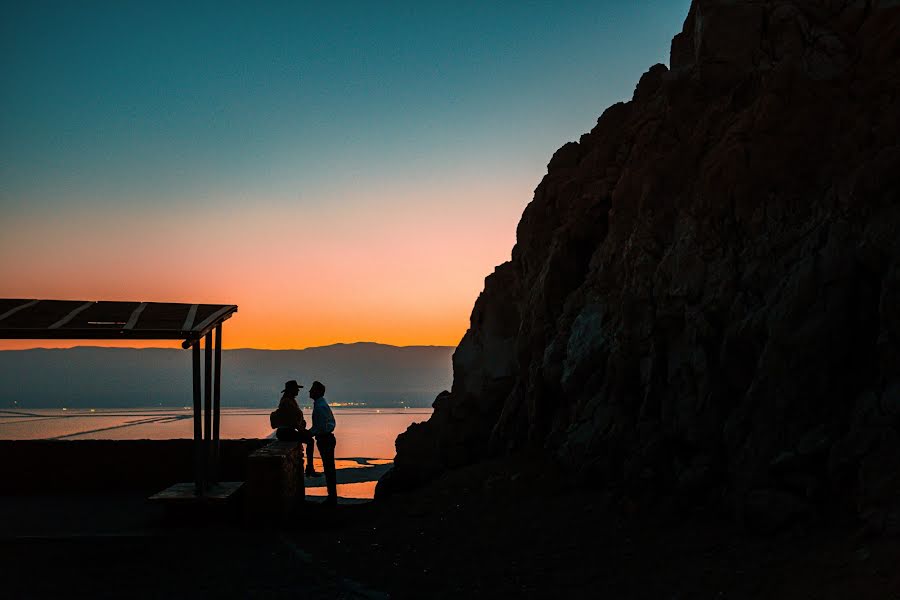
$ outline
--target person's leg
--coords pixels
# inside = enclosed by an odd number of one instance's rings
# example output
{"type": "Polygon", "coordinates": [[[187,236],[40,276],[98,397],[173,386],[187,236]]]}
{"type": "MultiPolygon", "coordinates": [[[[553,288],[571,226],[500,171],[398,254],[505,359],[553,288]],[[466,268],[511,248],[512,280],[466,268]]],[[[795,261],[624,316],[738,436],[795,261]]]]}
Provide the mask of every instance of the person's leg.
{"type": "Polygon", "coordinates": [[[306,466],[305,471],[307,476],[315,476],[319,474],[314,469],[314,439],[309,435],[304,441],[306,445],[306,466]]]}
{"type": "Polygon", "coordinates": [[[317,443],[322,460],[326,480],[326,484],[328,496],[326,501],[330,504],[336,504],[337,499],[336,484],[335,450],[336,444],[335,437],[331,434],[327,434],[317,438],[317,443]]]}

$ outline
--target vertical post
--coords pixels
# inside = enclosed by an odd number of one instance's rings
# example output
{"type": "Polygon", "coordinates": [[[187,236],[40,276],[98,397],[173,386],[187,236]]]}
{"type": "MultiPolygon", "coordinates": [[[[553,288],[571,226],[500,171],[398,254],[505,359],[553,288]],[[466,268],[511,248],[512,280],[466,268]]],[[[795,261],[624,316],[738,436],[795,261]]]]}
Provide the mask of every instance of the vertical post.
{"type": "Polygon", "coordinates": [[[198,340],[192,345],[193,383],[193,408],[194,430],[194,450],[195,492],[197,496],[202,495],[203,489],[203,480],[202,437],[201,414],[201,393],[200,370],[200,341],[198,340]]]}
{"type": "Polygon", "coordinates": [[[213,480],[217,482],[219,477],[220,447],[220,421],[221,399],[221,361],[222,339],[222,327],[221,323],[216,327],[215,342],[213,404],[213,454],[214,458],[212,476],[213,480]]]}
{"type": "Polygon", "coordinates": [[[212,332],[206,334],[205,339],[205,358],[204,381],[205,385],[204,428],[204,453],[205,467],[204,471],[205,477],[204,484],[208,486],[211,473],[211,459],[210,454],[212,446],[211,442],[212,428],[212,359],[213,355],[212,348],[212,332]]]}

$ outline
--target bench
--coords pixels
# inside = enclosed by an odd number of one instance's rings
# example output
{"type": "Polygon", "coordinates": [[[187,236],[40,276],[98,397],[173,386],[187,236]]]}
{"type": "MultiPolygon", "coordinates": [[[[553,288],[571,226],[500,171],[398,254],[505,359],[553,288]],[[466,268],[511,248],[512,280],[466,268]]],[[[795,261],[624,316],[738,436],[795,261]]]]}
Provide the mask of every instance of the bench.
{"type": "Polygon", "coordinates": [[[244,491],[248,516],[268,519],[288,516],[305,498],[304,475],[304,459],[302,445],[298,442],[275,441],[253,452],[248,458],[244,491]]]}

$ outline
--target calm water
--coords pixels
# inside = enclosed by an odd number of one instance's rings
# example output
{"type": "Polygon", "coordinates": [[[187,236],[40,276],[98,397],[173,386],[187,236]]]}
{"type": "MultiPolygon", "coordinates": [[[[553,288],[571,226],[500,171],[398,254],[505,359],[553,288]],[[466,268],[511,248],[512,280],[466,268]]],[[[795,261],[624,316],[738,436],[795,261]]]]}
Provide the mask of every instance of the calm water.
{"type": "MultiPolygon", "coordinates": [[[[97,409],[94,413],[88,410],[36,409],[18,410],[0,410],[0,439],[172,439],[193,438],[192,410],[188,409],[97,409]]],[[[394,439],[412,423],[427,420],[432,409],[379,409],[335,408],[334,412],[338,425],[335,433],[338,439],[337,457],[394,458],[394,439]]],[[[265,438],[273,434],[268,422],[270,409],[248,409],[222,408],[221,435],[223,439],[265,438]]]]}
{"type": "MultiPolygon", "coordinates": [[[[142,439],[191,439],[194,433],[191,409],[165,409],[106,409],[88,410],[36,409],[0,410],[0,439],[110,439],[119,440],[142,439]]],[[[372,498],[376,479],[390,464],[395,454],[394,441],[411,423],[428,420],[432,409],[387,409],[335,408],[337,446],[339,495],[345,498],[372,498]]],[[[222,408],[221,431],[222,439],[265,438],[273,434],[269,424],[270,409],[248,409],[222,408]]],[[[314,496],[324,495],[324,481],[321,477],[307,482],[307,494],[314,496]]],[[[323,470],[316,451],[315,467],[319,471],[323,470]]]]}

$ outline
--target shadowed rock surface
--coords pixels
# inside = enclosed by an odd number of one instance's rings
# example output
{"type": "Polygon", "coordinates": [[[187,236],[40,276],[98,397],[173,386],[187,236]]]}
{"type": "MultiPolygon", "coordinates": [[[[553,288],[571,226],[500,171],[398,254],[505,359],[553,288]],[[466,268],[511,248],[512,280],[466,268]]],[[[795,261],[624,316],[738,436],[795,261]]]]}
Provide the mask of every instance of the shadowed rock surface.
{"type": "Polygon", "coordinates": [[[547,447],[567,470],[586,480],[627,490],[634,497],[724,501],[749,522],[778,528],[827,498],[860,511],[875,528],[900,527],[896,501],[900,490],[900,154],[900,3],[889,1],[756,1],[694,0],[681,33],[672,42],[670,68],[657,64],[642,76],[631,101],[608,107],[592,131],[557,150],[521,219],[511,261],[497,267],[472,311],[471,326],[453,356],[454,379],[451,391],[437,396],[431,421],[413,426],[398,438],[395,468],[379,483],[379,496],[418,485],[447,469],[526,447],[547,447]]]}

